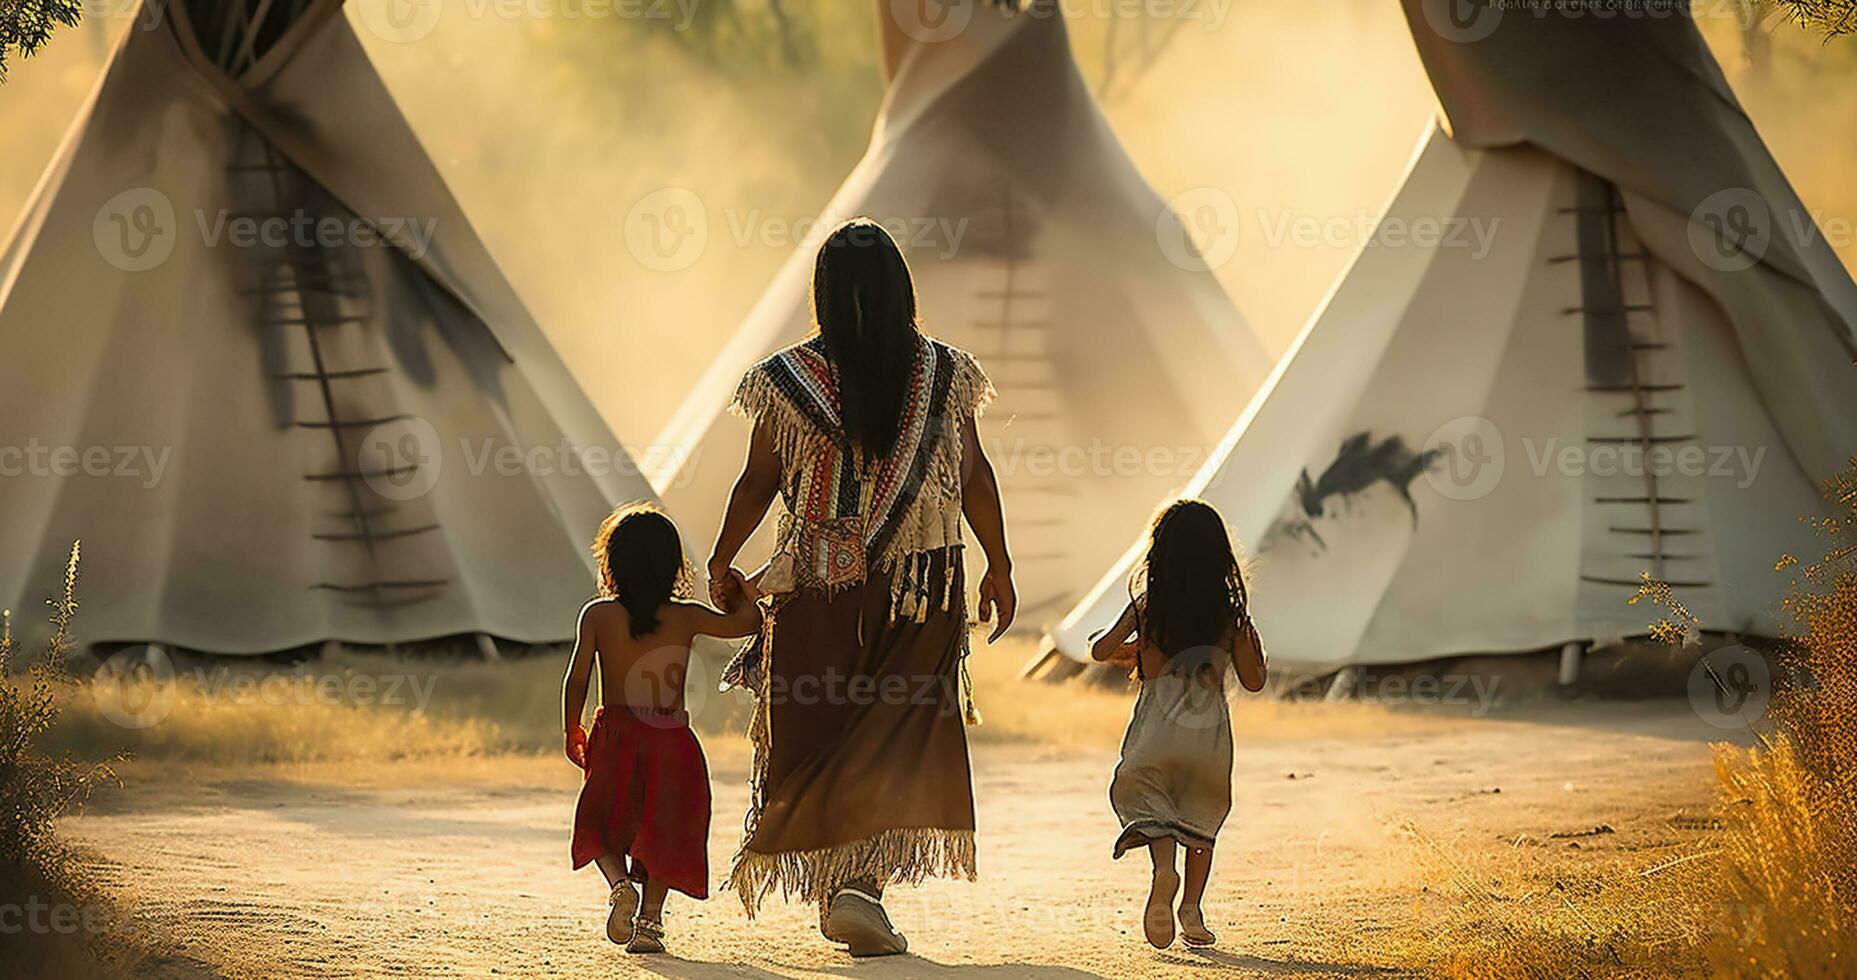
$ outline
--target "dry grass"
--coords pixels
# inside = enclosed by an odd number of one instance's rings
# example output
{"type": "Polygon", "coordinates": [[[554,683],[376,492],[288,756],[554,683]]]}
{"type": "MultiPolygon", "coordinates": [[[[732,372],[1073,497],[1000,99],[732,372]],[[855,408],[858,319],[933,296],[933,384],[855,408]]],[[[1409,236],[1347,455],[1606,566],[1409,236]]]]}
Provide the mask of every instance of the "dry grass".
{"type": "Polygon", "coordinates": [[[1722,787],[1725,830],[1720,885],[1726,901],[1741,919],[1732,941],[1717,943],[1718,960],[1740,973],[1767,976],[1849,976],[1857,967],[1857,682],[1857,458],[1847,472],[1829,483],[1826,495],[1840,506],[1841,516],[1814,521],[1826,545],[1823,554],[1807,564],[1787,555],[1777,568],[1796,571],[1787,604],[1796,626],[1780,662],[1780,680],[1770,712],[1773,728],[1752,751],[1718,747],[1715,763],[1722,787]]]}
{"type": "MultiPolygon", "coordinates": [[[[465,657],[396,657],[348,650],[291,667],[228,659],[174,664],[159,671],[102,672],[97,682],[69,688],[62,700],[63,712],[47,736],[50,745],[87,757],[123,752],[140,764],[167,762],[207,765],[290,765],[465,759],[508,753],[550,753],[560,750],[559,696],[566,651],[548,650],[494,664],[465,657]]],[[[1029,639],[1010,639],[990,648],[977,640],[971,671],[984,724],[970,732],[976,740],[1031,742],[1057,749],[1115,749],[1126,727],[1134,692],[1081,683],[1055,684],[1022,680],[1018,673],[1036,647],[1029,639]]],[[[1231,707],[1235,735],[1242,743],[1381,737],[1426,730],[1440,723],[1434,716],[1361,703],[1313,704],[1240,696],[1231,707]]],[[[688,694],[699,731],[717,748],[746,731],[746,695],[712,695],[705,681],[692,679],[688,694]]]]}
{"type": "Polygon", "coordinates": [[[51,736],[55,743],[81,753],[122,750],[138,761],[174,761],[220,765],[337,762],[379,762],[438,757],[461,758],[531,747],[537,742],[530,700],[552,701],[553,685],[543,677],[543,665],[526,661],[501,665],[445,663],[344,653],[291,668],[223,660],[109,677],[106,672],[74,693],[51,736]],[[529,698],[531,686],[543,689],[538,698],[529,698]]]}
{"type": "MultiPolygon", "coordinates": [[[[1852,862],[1857,856],[1857,833],[1848,786],[1841,797],[1828,792],[1841,780],[1817,775],[1802,760],[1791,739],[1779,736],[1766,748],[1747,751],[1719,746],[1716,761],[1725,801],[1723,845],[1716,886],[1729,921],[1711,945],[1712,961],[1737,974],[1777,977],[1849,977],[1857,960],[1857,907],[1853,907],[1852,862]]],[[[1841,779],[1848,782],[1851,769],[1845,768],[1841,779]]],[[[1845,766],[1857,765],[1857,758],[1847,758],[1845,766]]]]}
{"type": "Polygon", "coordinates": [[[1439,841],[1412,827],[1406,828],[1428,885],[1414,906],[1414,937],[1397,950],[1414,968],[1453,978],[1552,978],[1599,975],[1659,977],[1705,973],[1704,940],[1717,928],[1722,909],[1714,902],[1710,842],[1664,829],[1626,828],[1600,857],[1530,839],[1516,840],[1506,851],[1439,841]]]}
{"type": "MultiPolygon", "coordinates": [[[[1451,977],[1509,977],[1722,975],[1772,977],[1843,977],[1857,969],[1857,706],[1857,459],[1849,472],[1828,484],[1828,496],[1850,515],[1816,522],[1827,543],[1824,554],[1808,565],[1786,556],[1776,568],[1796,571],[1787,605],[1796,623],[1777,660],[1779,678],[1767,716],[1771,726],[1754,749],[1717,745],[1718,817],[1689,825],[1711,830],[1705,839],[1655,843],[1606,862],[1571,862],[1521,848],[1472,867],[1454,849],[1408,827],[1431,886],[1417,906],[1420,926],[1401,952],[1412,967],[1451,977]]],[[[1648,582],[1641,594],[1674,615],[1652,626],[1654,634],[1675,643],[1693,638],[1695,619],[1662,583],[1648,582]]]]}
{"type": "MultiPolygon", "coordinates": [[[[1019,673],[1038,648],[1034,640],[1010,638],[993,647],[984,647],[978,635],[970,668],[984,724],[971,732],[977,740],[1018,740],[1043,743],[1058,748],[1115,748],[1126,730],[1135,691],[1079,682],[1059,684],[1023,680],[1019,673]]],[[[1405,711],[1363,702],[1305,703],[1260,696],[1239,695],[1230,705],[1234,737],[1239,744],[1248,744],[1325,739],[1378,738],[1433,729],[1441,723],[1436,716],[1420,711],[1405,711]]]]}
{"type": "Polygon", "coordinates": [[[49,600],[52,634],[23,673],[14,671],[22,653],[13,638],[11,611],[0,611],[0,896],[11,906],[5,958],[10,976],[131,976],[151,949],[122,928],[119,910],[54,833],[56,819],[83,804],[100,783],[115,779],[109,761],[93,762],[51,746],[48,735],[77,686],[66,668],[76,613],[80,547],[74,543],[67,565],[62,594],[49,600]]]}

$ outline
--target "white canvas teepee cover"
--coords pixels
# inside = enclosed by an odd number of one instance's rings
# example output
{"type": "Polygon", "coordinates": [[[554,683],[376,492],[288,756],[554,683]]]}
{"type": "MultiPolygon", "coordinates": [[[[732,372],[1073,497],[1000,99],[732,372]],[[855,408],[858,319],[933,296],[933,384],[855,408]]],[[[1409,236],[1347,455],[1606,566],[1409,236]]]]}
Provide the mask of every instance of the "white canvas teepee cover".
{"type": "MultiPolygon", "coordinates": [[[[1464,653],[1527,651],[1570,641],[1641,634],[1663,611],[1627,604],[1645,571],[1670,582],[1705,628],[1772,635],[1785,578],[1772,570],[1781,552],[1812,553],[1812,535],[1796,518],[1823,510],[1817,488],[1857,446],[1857,368],[1852,367],[1853,286],[1821,239],[1777,229],[1808,217],[1737,106],[1691,23],[1681,19],[1578,21],[1511,14],[1492,36],[1468,43],[1440,41],[1413,3],[1414,31],[1457,134],[1428,133],[1381,225],[1188,492],[1211,500],[1258,558],[1254,609],[1275,663],[1316,671],[1348,663],[1406,662],[1464,653]],[[1762,256],[1728,247],[1711,235],[1709,196],[1727,187],[1771,212],[1776,238],[1762,256]],[[1466,128],[1459,95],[1481,100],[1466,128]],[[1543,82],[1578,79],[1581,93],[1543,82]]],[[[1057,651],[1085,658],[1089,637],[1120,613],[1137,544],[1051,635],[1057,651]]]]}
{"type": "Polygon", "coordinates": [[[526,642],[565,639],[592,584],[585,542],[613,502],[651,495],[464,218],[332,0],[268,4],[170,4],[155,28],[130,31],[50,169],[0,262],[0,447],[39,449],[0,460],[0,600],[25,615],[54,590],[71,539],[84,539],[81,634],[87,642],[159,642],[221,653],[263,652],[328,640],[386,643],[478,632],[526,642]],[[251,237],[237,233],[240,218],[265,221],[251,237]]]}
{"type": "MultiPolygon", "coordinates": [[[[658,486],[696,540],[709,540],[746,446],[747,425],[721,416],[742,372],[765,354],[808,335],[810,271],[819,240],[839,220],[866,213],[896,232],[915,273],[923,321],[929,332],[976,354],[1001,391],[981,434],[1001,478],[1020,585],[1022,622],[1057,613],[1081,594],[1121,545],[1101,528],[1125,525],[1148,509],[1157,495],[1187,480],[1268,369],[1267,355],[1212,276],[1188,256],[1169,256],[1161,245],[1172,217],[1121,149],[1075,68],[1062,18],[1053,9],[1018,13],[965,0],[949,14],[967,27],[948,40],[920,41],[891,30],[895,70],[867,153],[662,435],[660,444],[690,453],[683,468],[658,486]]],[[[890,25],[888,4],[879,3],[880,19],[890,25]]]]}

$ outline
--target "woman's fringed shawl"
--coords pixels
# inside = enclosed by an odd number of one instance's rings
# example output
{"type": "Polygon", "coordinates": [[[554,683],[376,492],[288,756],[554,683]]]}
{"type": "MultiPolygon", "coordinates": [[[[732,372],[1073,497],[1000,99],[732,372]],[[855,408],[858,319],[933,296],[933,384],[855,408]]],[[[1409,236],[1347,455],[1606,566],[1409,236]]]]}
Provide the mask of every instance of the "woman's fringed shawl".
{"type": "MultiPolygon", "coordinates": [[[[835,377],[820,336],[771,354],[746,373],[728,410],[770,431],[782,466],[781,493],[786,512],[777,523],[775,561],[791,560],[797,587],[834,595],[874,574],[890,576],[891,617],[923,622],[931,611],[952,609],[960,562],[952,556],[936,580],[932,551],[962,548],[963,425],[981,417],[997,392],[971,353],[922,335],[895,445],[885,460],[866,460],[851,443],[843,428],[835,377]]],[[[773,616],[764,617],[763,634],[724,670],[724,687],[741,684],[762,667],[754,658],[771,649],[773,616]]],[[[964,652],[960,666],[964,713],[970,726],[980,724],[964,652]]]]}
{"type": "Polygon", "coordinates": [[[779,522],[775,554],[793,559],[799,586],[834,594],[873,575],[892,574],[892,616],[923,621],[932,609],[951,609],[952,582],[928,582],[929,552],[962,546],[962,425],[981,414],[996,392],[971,354],[922,336],[894,448],[885,459],[867,459],[851,442],[842,424],[834,374],[818,337],[772,354],[746,373],[729,409],[771,432],[782,464],[782,496],[787,512],[779,522]]]}
{"type": "MultiPolygon", "coordinates": [[[[771,432],[782,464],[781,495],[787,510],[777,528],[776,561],[791,559],[797,588],[834,595],[875,575],[890,577],[890,616],[922,623],[932,611],[954,609],[962,543],[962,428],[967,420],[980,417],[997,392],[970,353],[922,336],[894,450],[883,460],[865,460],[844,432],[833,371],[819,337],[771,354],[746,374],[729,409],[771,432]],[[949,551],[937,578],[932,552],[949,551]]],[[[730,876],[750,917],[778,884],[784,898],[822,904],[848,881],[915,882],[936,874],[973,879],[976,849],[971,829],[894,828],[857,841],[816,850],[774,853],[740,850],[730,876]]],[[[772,738],[768,686],[775,671],[754,656],[772,656],[774,625],[783,597],[774,595],[760,635],[725,672],[725,683],[747,684],[757,695],[749,733],[755,752],[743,845],[754,836],[766,798],[766,767],[772,738]]],[[[964,639],[960,675],[967,723],[979,724],[968,674],[964,639]]]]}

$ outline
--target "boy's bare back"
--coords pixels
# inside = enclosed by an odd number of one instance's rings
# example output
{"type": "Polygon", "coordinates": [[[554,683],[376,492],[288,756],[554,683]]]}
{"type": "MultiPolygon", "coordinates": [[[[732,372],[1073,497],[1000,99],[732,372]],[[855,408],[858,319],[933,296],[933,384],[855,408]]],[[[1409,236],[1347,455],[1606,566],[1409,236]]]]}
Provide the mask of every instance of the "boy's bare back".
{"type": "Polygon", "coordinates": [[[608,706],[623,706],[659,711],[682,711],[691,645],[696,635],[736,638],[752,635],[760,626],[760,616],[752,602],[743,602],[732,612],[724,613],[698,602],[673,598],[658,609],[658,625],[649,633],[633,637],[629,612],[616,599],[596,599],[582,610],[579,639],[582,649],[596,650],[601,679],[601,704],[608,706]]]}

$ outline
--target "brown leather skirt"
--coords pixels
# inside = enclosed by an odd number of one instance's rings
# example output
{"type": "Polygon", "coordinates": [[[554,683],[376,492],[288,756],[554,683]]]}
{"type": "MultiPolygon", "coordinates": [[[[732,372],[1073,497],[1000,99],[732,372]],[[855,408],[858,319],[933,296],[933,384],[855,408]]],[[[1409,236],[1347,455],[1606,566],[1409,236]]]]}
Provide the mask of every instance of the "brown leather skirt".
{"type": "MultiPolygon", "coordinates": [[[[743,844],[729,877],[751,915],[776,886],[785,897],[821,904],[846,882],[890,883],[918,881],[932,875],[974,877],[974,812],[961,669],[968,646],[963,600],[907,618],[891,618],[891,582],[869,580],[831,595],[801,590],[778,604],[765,638],[766,653],[753,685],[757,692],[755,784],[743,844]]],[[[957,549],[934,554],[929,580],[961,573],[957,549]]],[[[957,579],[952,595],[964,595],[957,579]]]]}

